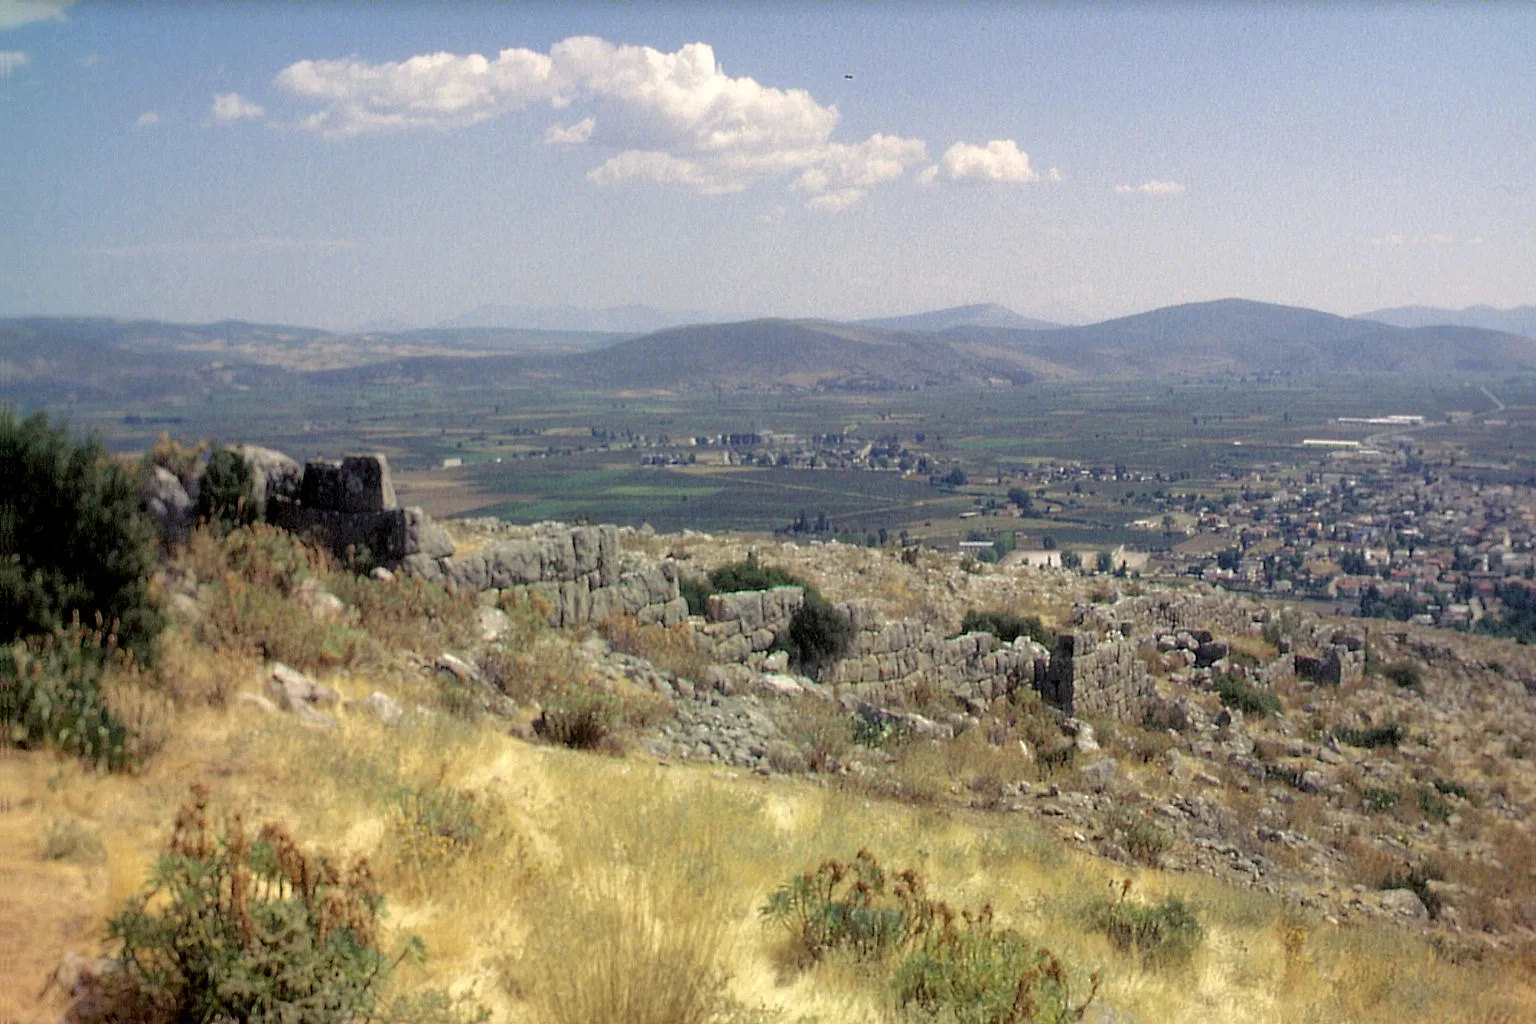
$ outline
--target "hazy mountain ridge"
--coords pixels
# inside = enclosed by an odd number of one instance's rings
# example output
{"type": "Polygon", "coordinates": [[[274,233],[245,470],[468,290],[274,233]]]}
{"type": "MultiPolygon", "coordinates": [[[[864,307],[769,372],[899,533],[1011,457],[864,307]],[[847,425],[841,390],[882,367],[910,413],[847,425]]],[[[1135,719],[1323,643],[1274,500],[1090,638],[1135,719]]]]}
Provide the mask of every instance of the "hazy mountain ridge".
{"type": "Polygon", "coordinates": [[[446,385],[515,384],[537,381],[608,388],[766,387],[890,389],[994,380],[1159,378],[1237,374],[1434,374],[1536,370],[1536,340],[1483,328],[1454,326],[1403,327],[1296,307],[1229,299],[1167,307],[1085,326],[1040,328],[997,326],[1018,315],[996,306],[958,307],[908,318],[850,323],[815,319],[766,319],[673,327],[641,335],[520,328],[436,328],[394,333],[341,335],[317,329],[230,321],[200,325],[90,318],[0,319],[0,386],[52,394],[87,388],[104,392],[199,390],[232,382],[232,373],[305,372],[321,383],[433,382],[446,385]],[[938,331],[892,330],[878,323],[970,321],[938,331]]]}
{"type": "Polygon", "coordinates": [[[1430,373],[1536,369],[1536,342],[1511,334],[1465,327],[1404,328],[1302,308],[1232,299],[1167,307],[1091,325],[1043,331],[972,328],[954,328],[945,337],[1012,354],[1035,365],[1054,364],[1069,376],[1155,377],[1171,374],[1284,372],[1289,373],[1430,373]]]}
{"type": "Polygon", "coordinates": [[[632,304],[601,308],[591,308],[566,305],[546,306],[488,303],[438,323],[437,328],[494,328],[551,331],[611,333],[632,335],[648,333],[682,325],[708,322],[719,317],[697,310],[667,310],[640,304],[632,304]]]}
{"type": "Polygon", "coordinates": [[[1006,307],[993,303],[980,303],[903,316],[863,319],[855,322],[862,326],[895,331],[940,332],[963,327],[1048,330],[1065,326],[1055,322],[1021,315],[1006,307]]]}
{"type": "Polygon", "coordinates": [[[1529,338],[1536,338],[1536,305],[1525,305],[1505,310],[1486,305],[1475,305],[1459,310],[1417,305],[1409,305],[1378,310],[1358,315],[1360,319],[1368,319],[1406,328],[1441,326],[1472,327],[1514,334],[1529,338]]]}

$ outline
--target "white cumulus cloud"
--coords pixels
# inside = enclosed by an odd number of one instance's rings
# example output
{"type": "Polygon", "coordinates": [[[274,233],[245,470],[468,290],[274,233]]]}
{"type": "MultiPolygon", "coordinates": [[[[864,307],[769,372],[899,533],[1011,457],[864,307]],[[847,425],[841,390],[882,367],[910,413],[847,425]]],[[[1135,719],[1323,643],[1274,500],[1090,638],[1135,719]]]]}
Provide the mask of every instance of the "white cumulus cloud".
{"type": "Polygon", "coordinates": [[[790,179],[822,208],[857,201],[872,187],[898,178],[910,167],[927,159],[923,141],[878,133],[857,144],[831,140],[840,116],[835,106],[819,104],[807,90],[763,85],[751,77],[726,75],[708,43],[690,43],[671,53],[644,46],[618,45],[596,37],[570,37],[545,53],[522,48],[503,49],[494,57],[438,53],[373,64],[359,59],[301,61],[279,71],[274,85],[287,96],[314,109],[297,120],[300,127],[331,138],[414,129],[456,130],[541,103],[559,111],[582,106],[593,114],[546,130],[545,143],[601,147],[611,153],[588,173],[588,180],[603,185],[639,181],[683,186],[711,194],[737,192],[768,178],[790,179]]]}
{"type": "Polygon", "coordinates": [[[1168,195],[1184,192],[1186,187],[1179,183],[1171,181],[1162,181],[1153,179],[1138,185],[1114,185],[1114,192],[1122,194],[1168,195]]]}
{"type": "Polygon", "coordinates": [[[241,120],[259,118],[265,115],[265,109],[257,104],[242,97],[237,93],[224,93],[215,96],[211,117],[215,124],[230,124],[241,120]]]}
{"type": "Polygon", "coordinates": [[[545,132],[544,142],[548,144],[581,144],[589,141],[595,128],[595,119],[589,117],[569,126],[553,125],[545,132]]]}
{"type": "Polygon", "coordinates": [[[31,57],[23,51],[0,51],[0,79],[7,79],[15,72],[23,69],[31,64],[31,57]]]}
{"type": "Polygon", "coordinates": [[[135,124],[138,127],[152,127],[158,125],[161,120],[160,115],[155,111],[146,111],[136,119],[135,124]]]}
{"type": "Polygon", "coordinates": [[[0,0],[0,30],[16,28],[26,24],[42,21],[65,21],[65,9],[69,4],[55,0],[0,0]]]}
{"type": "MultiPolygon", "coordinates": [[[[985,145],[957,142],[947,149],[937,164],[925,169],[918,178],[920,184],[932,184],[941,178],[953,182],[1018,183],[1033,183],[1041,180],[1041,175],[1032,169],[1028,156],[1012,139],[990,140],[985,145]]],[[[1060,180],[1059,171],[1052,169],[1047,176],[1051,180],[1060,180]]]]}

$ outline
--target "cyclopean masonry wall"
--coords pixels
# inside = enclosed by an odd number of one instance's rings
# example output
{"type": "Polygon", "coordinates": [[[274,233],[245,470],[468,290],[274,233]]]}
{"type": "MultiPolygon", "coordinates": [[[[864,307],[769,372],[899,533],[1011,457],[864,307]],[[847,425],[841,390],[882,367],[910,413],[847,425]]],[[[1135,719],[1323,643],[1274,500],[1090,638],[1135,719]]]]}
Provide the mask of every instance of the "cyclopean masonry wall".
{"type": "Polygon", "coordinates": [[[1094,633],[1076,630],[1059,635],[1056,649],[1049,660],[1040,689],[1044,701],[1070,715],[1101,715],[1129,721],[1140,720],[1147,700],[1156,695],[1153,680],[1138,655],[1136,643],[1122,637],[1101,640],[1094,633]]]}
{"type": "Polygon", "coordinates": [[[295,493],[290,461],[278,454],[255,448],[255,452],[278,457],[255,484],[263,490],[266,520],[327,548],[340,557],[364,555],[383,565],[399,565],[413,556],[432,558],[451,554],[454,546],[444,530],[418,508],[398,508],[385,455],[348,456],[339,463],[315,460],[305,465],[295,493]]]}
{"type": "Polygon", "coordinates": [[[794,614],[804,604],[804,593],[801,587],[787,586],[761,591],[736,592],[710,595],[700,631],[712,658],[718,662],[738,662],[759,669],[778,635],[787,628],[794,614]]]}
{"type": "MultiPolygon", "coordinates": [[[[524,592],[540,598],[557,628],[590,625],[621,615],[670,626],[691,623],[702,653],[717,662],[768,670],[772,646],[805,600],[800,587],[713,595],[703,618],[689,618],[675,563],[623,555],[618,527],[551,524],[508,530],[520,535],[460,554],[446,532],[419,509],[398,508],[384,456],[349,457],[338,463],[311,461],[302,471],[279,453],[253,448],[247,455],[264,496],[269,520],[342,553],[365,546],[375,559],[412,575],[477,592],[524,592]]],[[[1024,684],[1036,687],[1047,702],[1064,712],[1137,720],[1155,691],[1139,648],[1188,647],[1195,670],[1226,665],[1227,648],[1211,632],[1237,635],[1276,631],[1282,657],[1251,674],[1257,683],[1271,685],[1291,675],[1328,683],[1353,681],[1363,672],[1363,642],[1314,617],[1287,610],[1273,621],[1269,609],[1228,593],[1161,593],[1075,607],[1073,624],[1053,653],[1025,638],[1005,645],[986,632],[947,637],[913,620],[885,621],[870,601],[838,603],[855,628],[849,654],[830,669],[824,682],[878,692],[925,679],[967,699],[993,700],[1024,684]]]]}
{"type": "Polygon", "coordinates": [[[870,601],[854,601],[837,605],[849,617],[856,631],[849,655],[832,669],[827,681],[847,685],[900,684],[926,678],[952,688],[966,686],[978,697],[989,700],[1005,694],[1017,685],[1034,686],[1043,671],[1048,652],[1025,638],[1005,645],[989,633],[972,633],[947,638],[911,620],[884,621],[870,601]]]}
{"type": "Polygon", "coordinates": [[[622,563],[618,528],[610,525],[593,527],[550,525],[535,529],[530,536],[500,541],[476,551],[439,558],[407,557],[402,566],[408,573],[473,591],[527,592],[549,607],[551,624],[563,628],[592,624],[621,615],[632,615],[641,622],[675,625],[688,619],[687,604],[680,596],[676,566],[670,560],[626,569],[622,563]]]}

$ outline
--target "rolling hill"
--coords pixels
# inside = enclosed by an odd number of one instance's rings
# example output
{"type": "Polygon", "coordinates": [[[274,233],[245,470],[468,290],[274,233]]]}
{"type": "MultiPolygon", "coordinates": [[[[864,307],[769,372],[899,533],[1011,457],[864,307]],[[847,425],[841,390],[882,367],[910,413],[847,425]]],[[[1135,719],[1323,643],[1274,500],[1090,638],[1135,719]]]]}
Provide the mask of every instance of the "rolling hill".
{"type": "Polygon", "coordinates": [[[1050,376],[1139,378],[1175,375],[1285,373],[1308,375],[1332,374],[1493,372],[1536,369],[1536,341],[1501,332],[1465,327],[1404,328],[1307,309],[1232,299],[1163,308],[1097,324],[1044,331],[959,327],[943,333],[963,349],[995,359],[1013,357],[1022,366],[1050,376]]]}
{"type": "Polygon", "coordinates": [[[956,307],[905,316],[868,319],[856,321],[861,326],[885,330],[915,332],[939,332],[964,327],[1048,330],[1062,327],[1058,323],[1024,316],[995,303],[984,303],[956,307]]]}
{"type": "Polygon", "coordinates": [[[499,328],[440,328],[385,334],[339,335],[313,329],[228,321],[204,326],[81,318],[0,319],[0,400],[51,400],[62,394],[197,394],[227,386],[260,387],[282,374],[303,374],[318,385],[367,383],[513,386],[535,382],[608,389],[746,388],[898,389],[1005,380],[1137,379],[1265,374],[1304,376],[1521,372],[1536,370],[1536,340],[1485,328],[1448,325],[1408,327],[1294,307],[1229,299],[1168,307],[1086,326],[1039,328],[1008,326],[1024,319],[998,306],[974,306],[867,323],[772,319],[673,327],[642,335],[499,328]],[[918,322],[937,329],[878,326],[918,322]]]}
{"type": "Polygon", "coordinates": [[[1359,315],[1361,319],[1368,319],[1402,327],[1454,326],[1479,328],[1504,332],[1536,339],[1536,306],[1528,305],[1502,310],[1486,305],[1473,306],[1458,310],[1412,305],[1379,310],[1359,315]]]}

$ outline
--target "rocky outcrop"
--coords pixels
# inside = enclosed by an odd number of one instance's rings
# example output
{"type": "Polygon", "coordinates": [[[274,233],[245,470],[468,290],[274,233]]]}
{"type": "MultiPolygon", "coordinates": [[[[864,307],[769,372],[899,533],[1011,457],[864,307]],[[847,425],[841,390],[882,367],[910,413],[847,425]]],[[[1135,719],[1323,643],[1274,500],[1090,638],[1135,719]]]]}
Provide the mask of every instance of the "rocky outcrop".
{"type": "Polygon", "coordinates": [[[185,540],[190,530],[194,515],[194,501],[177,476],[163,467],[155,466],[145,481],[142,497],[145,510],[155,524],[159,534],[168,544],[185,540]]]}

